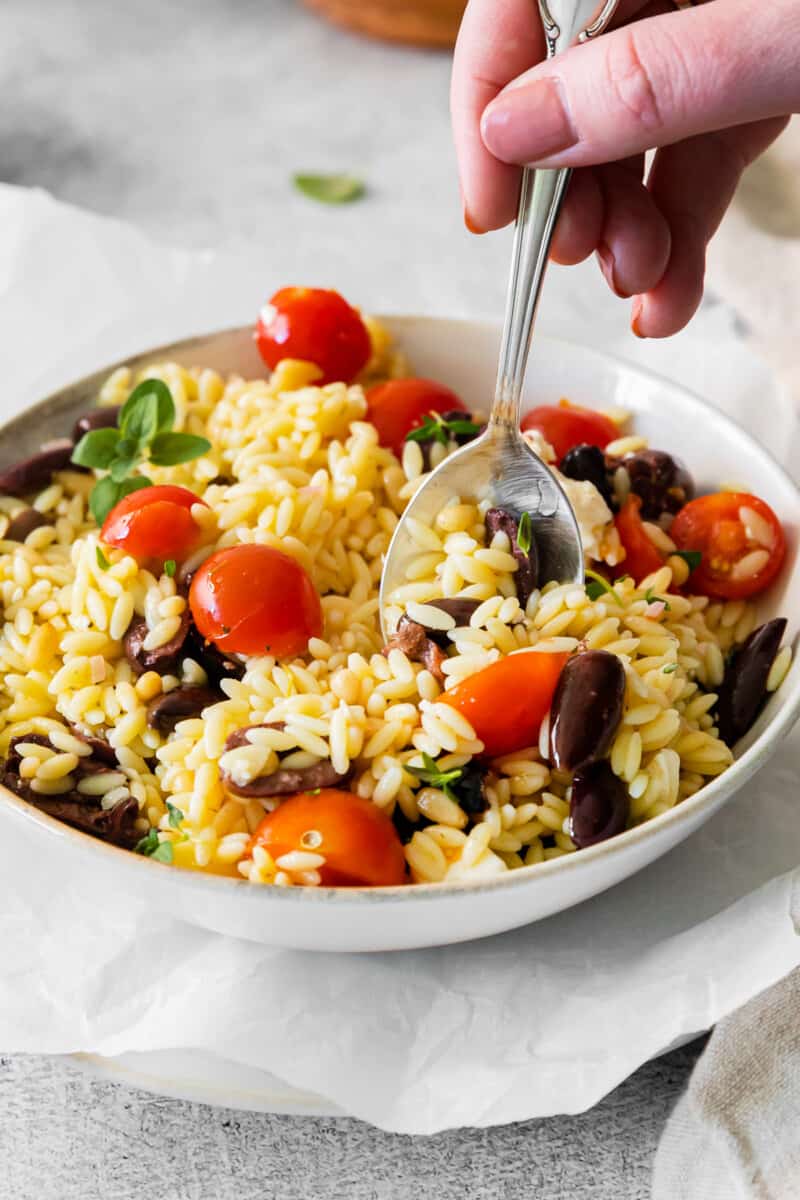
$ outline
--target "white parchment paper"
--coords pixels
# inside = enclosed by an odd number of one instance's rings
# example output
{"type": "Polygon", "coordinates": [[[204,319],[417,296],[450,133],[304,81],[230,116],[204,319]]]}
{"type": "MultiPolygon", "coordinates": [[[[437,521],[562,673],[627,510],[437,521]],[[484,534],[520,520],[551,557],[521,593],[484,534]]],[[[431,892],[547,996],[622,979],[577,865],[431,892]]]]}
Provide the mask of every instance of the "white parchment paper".
{"type": "MultiPolygon", "coordinates": [[[[800,781],[800,738],[794,734],[752,784],[690,841],[616,889],[546,922],[482,942],[414,953],[334,956],[261,947],[187,926],[139,901],[96,892],[92,879],[41,859],[33,833],[0,821],[0,1047],[3,1051],[119,1053],[197,1047],[267,1071],[386,1129],[424,1134],[459,1125],[485,1125],[588,1108],[647,1059],[710,1025],[800,964],[800,944],[790,920],[790,895],[800,850],[797,798],[800,781]]],[[[115,357],[184,335],[250,319],[262,298],[284,282],[334,283],[367,309],[479,315],[499,311],[505,244],[471,257],[467,240],[421,247],[419,269],[390,275],[407,252],[379,241],[359,247],[359,269],[341,259],[334,231],[313,226],[305,244],[270,244],[238,258],[165,250],[131,228],[62,206],[42,194],[0,187],[0,408],[3,418],[48,390],[115,357]],[[481,288],[482,271],[499,277],[481,288]]],[[[603,346],[682,379],[748,424],[785,461],[791,461],[798,429],[791,397],[742,344],[732,312],[712,302],[688,333],[666,345],[636,344],[590,268],[553,274],[543,315],[544,328],[603,346]]]]}

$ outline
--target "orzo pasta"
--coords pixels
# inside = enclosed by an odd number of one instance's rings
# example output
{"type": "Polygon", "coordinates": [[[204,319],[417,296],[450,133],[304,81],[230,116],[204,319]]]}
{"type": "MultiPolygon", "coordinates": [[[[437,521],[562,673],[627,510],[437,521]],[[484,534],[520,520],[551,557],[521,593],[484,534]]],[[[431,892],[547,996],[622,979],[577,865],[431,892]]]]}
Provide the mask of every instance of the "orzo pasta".
{"type": "Polygon", "coordinates": [[[282,886],[425,883],[486,878],[569,854],[669,810],[731,765],[733,748],[791,665],[782,620],[757,628],[752,596],[768,586],[781,566],[783,536],[779,521],[760,498],[732,492],[694,499],[691,477],[669,454],[649,449],[618,413],[582,420],[582,410],[563,404],[536,409],[523,424],[533,448],[559,472],[578,515],[587,554],[586,585],[560,584],[535,577],[535,521],[471,496],[453,496],[430,527],[412,528],[418,552],[385,613],[393,634],[386,645],[379,630],[378,593],[383,557],[402,510],[426,474],[452,449],[480,432],[480,417],[443,384],[409,378],[403,359],[381,327],[312,289],[283,289],[261,315],[258,342],[272,374],[251,381],[169,363],[113,373],[70,439],[0,473],[0,740],[6,786],[42,810],[99,837],[178,866],[282,886]],[[315,352],[314,323],[328,304],[342,332],[315,352]],[[277,317],[287,319],[299,358],[278,352],[277,317]]]}

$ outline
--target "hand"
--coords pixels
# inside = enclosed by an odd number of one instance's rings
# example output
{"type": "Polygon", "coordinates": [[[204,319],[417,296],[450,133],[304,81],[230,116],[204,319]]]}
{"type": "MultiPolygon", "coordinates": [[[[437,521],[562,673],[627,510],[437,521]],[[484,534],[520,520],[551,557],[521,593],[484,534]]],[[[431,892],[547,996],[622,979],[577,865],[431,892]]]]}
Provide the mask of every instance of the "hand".
{"type": "Polygon", "coordinates": [[[472,232],[485,232],[506,225],[515,217],[521,164],[576,168],[554,241],[552,257],[563,264],[579,263],[595,251],[607,283],[620,297],[633,297],[632,329],[640,337],[666,337],[680,330],[692,317],[702,299],[706,248],[732,199],[743,170],[771,144],[800,106],[800,2],[791,0],[718,0],[680,12],[667,0],[622,0],[614,29],[591,43],[574,47],[554,60],[544,63],[544,38],[534,0],[470,0],[455,49],[451,104],[465,217],[472,232]],[[659,148],[644,182],[644,151],[659,148]]]}

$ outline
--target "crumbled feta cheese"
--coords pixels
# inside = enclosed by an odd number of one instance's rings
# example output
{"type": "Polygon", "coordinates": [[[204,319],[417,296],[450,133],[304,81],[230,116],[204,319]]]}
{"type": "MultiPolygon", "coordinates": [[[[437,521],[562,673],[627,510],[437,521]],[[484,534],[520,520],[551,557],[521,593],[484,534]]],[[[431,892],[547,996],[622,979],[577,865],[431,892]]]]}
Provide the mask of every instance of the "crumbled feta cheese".
{"type": "Polygon", "coordinates": [[[551,444],[547,441],[542,433],[536,429],[530,429],[522,432],[522,436],[534,453],[546,463],[551,464],[556,463],[556,454],[551,444]]]}
{"type": "Polygon", "coordinates": [[[613,522],[612,513],[600,493],[590,481],[568,479],[556,471],[558,479],[574,509],[579,527],[585,554],[590,558],[601,561],[603,557],[602,546],[608,526],[613,522]]]}

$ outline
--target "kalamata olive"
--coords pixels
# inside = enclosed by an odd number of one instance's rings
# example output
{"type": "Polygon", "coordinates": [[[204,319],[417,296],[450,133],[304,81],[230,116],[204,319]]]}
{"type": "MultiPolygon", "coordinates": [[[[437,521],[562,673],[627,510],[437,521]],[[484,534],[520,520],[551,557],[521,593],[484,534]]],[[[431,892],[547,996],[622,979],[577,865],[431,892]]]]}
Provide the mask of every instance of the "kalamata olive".
{"type": "Polygon", "coordinates": [[[279,768],[271,774],[254,779],[249,783],[244,785],[235,783],[227,772],[220,770],[220,776],[228,791],[242,797],[264,797],[295,794],[299,792],[339,786],[349,777],[350,772],[338,773],[329,760],[324,760],[305,768],[279,768]]]}
{"type": "Polygon", "coordinates": [[[776,618],[757,628],[731,657],[727,666],[723,682],[718,690],[719,697],[715,711],[720,737],[731,747],[747,733],[754,723],[767,696],[766,685],[772,665],[779,651],[787,626],[786,618],[776,618]]]}
{"type": "Polygon", "coordinates": [[[625,783],[615,775],[606,760],[588,765],[574,776],[570,804],[569,832],[572,839],[579,848],[584,848],[605,840],[623,831],[627,823],[630,806],[629,796],[625,783]]]}
{"type": "Polygon", "coordinates": [[[135,845],[139,838],[135,825],[139,812],[138,802],[131,796],[121,800],[109,810],[90,802],[85,798],[77,800],[36,796],[32,801],[39,810],[77,829],[118,846],[129,849],[135,845]]]}
{"type": "Polygon", "coordinates": [[[641,516],[647,520],[655,520],[664,513],[677,513],[694,495],[694,484],[691,476],[682,463],[663,451],[647,449],[627,456],[620,463],[629,474],[631,490],[642,499],[641,516]]]}
{"type": "Polygon", "coordinates": [[[225,654],[213,643],[204,639],[191,621],[189,631],[183,649],[183,657],[190,657],[202,667],[206,674],[211,687],[218,688],[222,679],[241,679],[245,672],[245,665],[236,658],[225,654]]]}
{"type": "Polygon", "coordinates": [[[608,753],[622,718],[625,692],[625,674],[622,662],[616,655],[603,650],[590,650],[571,657],[562,670],[551,707],[550,743],[552,760],[556,768],[573,771],[602,758],[608,753]]]}
{"type": "Polygon", "coordinates": [[[73,427],[73,437],[76,443],[87,433],[103,428],[116,427],[120,410],[120,406],[101,406],[89,411],[78,418],[73,427]]]}
{"type": "Polygon", "coordinates": [[[4,540],[13,541],[24,543],[28,535],[36,529],[48,524],[47,518],[35,508],[24,508],[11,519],[4,535],[4,540]]]}
{"type": "Polygon", "coordinates": [[[178,722],[185,718],[198,715],[207,707],[219,702],[220,698],[219,694],[206,687],[198,686],[182,686],[155,698],[148,704],[147,715],[147,724],[162,733],[169,733],[178,722]]]}
{"type": "Polygon", "coordinates": [[[532,538],[529,550],[525,551],[519,545],[518,538],[519,522],[509,511],[498,507],[489,509],[485,516],[485,526],[490,539],[497,532],[504,532],[509,539],[511,552],[518,565],[514,578],[519,604],[524,608],[537,585],[538,567],[538,558],[535,544],[532,538]]]}
{"type": "Polygon", "coordinates": [[[488,806],[488,802],[484,788],[487,772],[486,768],[477,762],[471,761],[465,765],[459,778],[450,785],[458,803],[465,813],[471,816],[475,816],[485,811],[488,806]]]}
{"type": "Polygon", "coordinates": [[[233,731],[226,739],[223,749],[223,753],[251,744],[248,735],[251,730],[260,729],[270,729],[280,731],[285,730],[285,722],[278,721],[275,722],[255,724],[242,727],[233,731]]]}
{"type": "MultiPolygon", "coordinates": [[[[467,627],[472,616],[479,606],[479,601],[463,597],[453,597],[428,601],[429,605],[442,611],[453,617],[457,627],[467,627]]],[[[426,633],[431,636],[442,631],[426,629],[426,633]]]]}
{"type": "Polygon", "coordinates": [[[587,481],[593,484],[608,505],[612,507],[613,490],[604,453],[599,447],[588,444],[580,444],[567,451],[558,468],[564,476],[577,481],[587,481]]]}
{"type": "MultiPolygon", "coordinates": [[[[88,760],[88,764],[93,764],[93,760],[104,768],[118,766],[118,760],[115,749],[105,740],[96,736],[86,734],[70,726],[70,733],[91,748],[92,756],[88,760]]],[[[83,759],[79,765],[83,766],[87,765],[87,760],[83,759]]]]}
{"type": "Polygon", "coordinates": [[[410,661],[422,663],[441,686],[445,683],[442,665],[446,657],[445,651],[440,644],[440,639],[446,644],[446,634],[439,630],[429,633],[425,626],[403,614],[394,633],[383,648],[383,654],[388,656],[392,649],[400,649],[410,661]]]}
{"type": "Polygon", "coordinates": [[[123,643],[126,658],[137,674],[152,670],[162,675],[175,673],[182,658],[186,656],[185,645],[190,627],[190,615],[187,608],[181,615],[181,622],[177,631],[169,641],[152,650],[144,650],[144,642],[148,633],[148,627],[144,618],[134,617],[124,636],[123,643]]]}
{"type": "Polygon", "coordinates": [[[71,439],[58,439],[36,454],[0,470],[0,494],[22,497],[30,493],[41,490],[50,484],[54,472],[69,467],[74,445],[71,439]]]}

